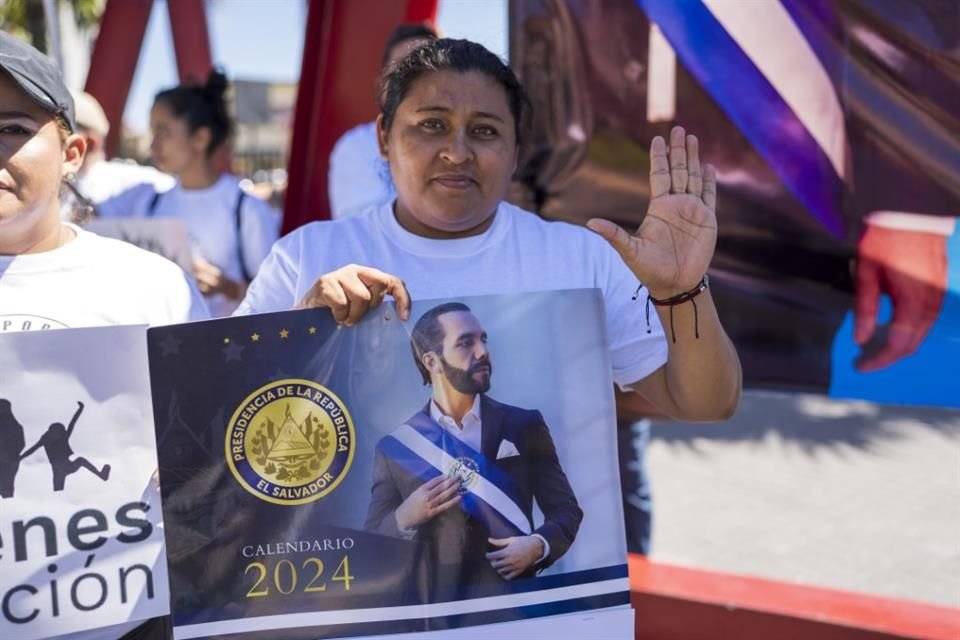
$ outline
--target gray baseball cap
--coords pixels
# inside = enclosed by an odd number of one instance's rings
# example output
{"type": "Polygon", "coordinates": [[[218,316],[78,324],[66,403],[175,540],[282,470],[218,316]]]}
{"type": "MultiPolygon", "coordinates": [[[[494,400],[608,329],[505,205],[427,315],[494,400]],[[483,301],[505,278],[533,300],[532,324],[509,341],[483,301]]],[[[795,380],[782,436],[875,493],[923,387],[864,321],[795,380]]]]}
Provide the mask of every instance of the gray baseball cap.
{"type": "Polygon", "coordinates": [[[49,58],[33,47],[21,40],[5,32],[0,31],[0,68],[4,71],[33,99],[48,111],[62,116],[72,131],[76,130],[75,109],[72,97],[63,80],[61,73],[49,58]]]}

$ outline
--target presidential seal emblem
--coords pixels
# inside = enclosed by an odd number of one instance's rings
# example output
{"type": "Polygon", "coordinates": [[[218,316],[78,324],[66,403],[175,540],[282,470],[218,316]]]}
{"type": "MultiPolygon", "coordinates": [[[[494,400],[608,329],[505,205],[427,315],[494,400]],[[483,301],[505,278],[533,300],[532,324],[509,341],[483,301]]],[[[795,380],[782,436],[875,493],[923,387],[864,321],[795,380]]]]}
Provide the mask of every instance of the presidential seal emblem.
{"type": "Polygon", "coordinates": [[[458,476],[460,480],[460,484],[458,491],[460,495],[466,494],[477,481],[479,473],[479,468],[476,462],[472,459],[468,457],[457,457],[452,463],[447,472],[448,477],[458,476]]]}
{"type": "Polygon", "coordinates": [[[301,379],[285,379],[268,384],[251,393],[235,411],[228,425],[225,446],[226,459],[231,472],[245,490],[268,502],[285,505],[298,505],[318,500],[336,488],[346,475],[353,461],[356,439],[352,420],[343,402],[328,389],[312,381],[301,379]]]}

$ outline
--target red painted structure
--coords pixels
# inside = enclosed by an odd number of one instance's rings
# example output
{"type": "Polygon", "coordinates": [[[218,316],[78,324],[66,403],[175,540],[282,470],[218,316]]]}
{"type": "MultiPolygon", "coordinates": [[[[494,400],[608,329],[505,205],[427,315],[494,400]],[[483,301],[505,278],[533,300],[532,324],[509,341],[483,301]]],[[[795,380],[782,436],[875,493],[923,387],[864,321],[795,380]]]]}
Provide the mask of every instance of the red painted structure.
{"type": "Polygon", "coordinates": [[[377,112],[374,95],[376,79],[379,74],[383,45],[393,28],[403,22],[434,22],[438,0],[408,0],[407,4],[377,0],[312,0],[309,7],[302,65],[291,145],[282,234],[313,220],[329,219],[328,186],[329,155],[338,138],[351,127],[375,119],[377,112]]]}
{"type": "Polygon", "coordinates": [[[712,640],[729,638],[740,640],[807,640],[890,640],[906,638],[930,640],[955,640],[960,637],[960,610],[895,599],[879,597],[750,577],[680,567],[651,562],[639,555],[630,555],[629,562],[631,600],[635,610],[635,639],[640,640],[712,640]]]}
{"type": "Polygon", "coordinates": [[[212,68],[212,57],[204,0],[167,0],[167,4],[178,71],[178,76],[181,82],[203,82],[212,68]]]}
{"type": "MultiPolygon", "coordinates": [[[[98,99],[112,125],[120,124],[130,90],[153,5],[153,0],[108,0],[104,10],[97,39],[93,49],[85,90],[98,99]]],[[[204,0],[168,0],[167,3],[180,81],[204,80],[212,67],[212,61],[204,0]]],[[[107,153],[112,156],[116,151],[120,133],[120,126],[112,126],[107,142],[107,153]]]]}
{"type": "Polygon", "coordinates": [[[154,0],[108,0],[101,19],[99,33],[92,53],[85,90],[97,98],[112,126],[107,141],[107,153],[113,156],[118,146],[122,117],[138,61],[142,43],[154,0]]]}

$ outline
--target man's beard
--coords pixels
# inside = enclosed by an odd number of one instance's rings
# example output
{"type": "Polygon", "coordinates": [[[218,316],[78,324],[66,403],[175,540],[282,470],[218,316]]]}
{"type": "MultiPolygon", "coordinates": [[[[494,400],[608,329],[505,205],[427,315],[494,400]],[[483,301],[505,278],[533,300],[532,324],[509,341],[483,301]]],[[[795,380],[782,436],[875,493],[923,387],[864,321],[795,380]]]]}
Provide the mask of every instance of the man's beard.
{"type": "Polygon", "coordinates": [[[461,393],[471,395],[485,393],[489,390],[492,376],[492,365],[489,359],[478,361],[465,370],[451,365],[441,356],[440,361],[445,375],[453,388],[461,393]],[[487,367],[489,372],[477,373],[477,371],[487,367]]]}

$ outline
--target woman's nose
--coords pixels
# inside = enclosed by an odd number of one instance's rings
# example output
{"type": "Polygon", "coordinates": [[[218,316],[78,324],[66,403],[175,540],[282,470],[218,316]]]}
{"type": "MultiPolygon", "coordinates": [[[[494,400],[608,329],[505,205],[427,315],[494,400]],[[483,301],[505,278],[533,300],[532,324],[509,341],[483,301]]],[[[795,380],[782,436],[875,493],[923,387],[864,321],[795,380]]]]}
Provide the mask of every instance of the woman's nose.
{"type": "Polygon", "coordinates": [[[468,161],[472,158],[473,152],[466,135],[465,131],[457,130],[448,137],[447,143],[441,153],[442,158],[446,161],[452,164],[459,165],[468,161]]]}

